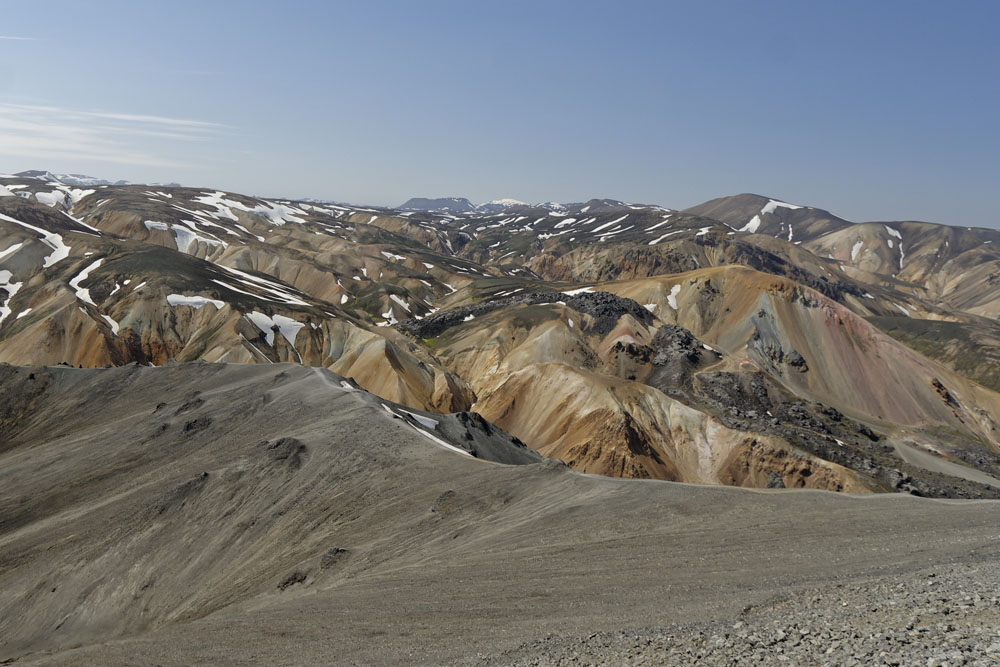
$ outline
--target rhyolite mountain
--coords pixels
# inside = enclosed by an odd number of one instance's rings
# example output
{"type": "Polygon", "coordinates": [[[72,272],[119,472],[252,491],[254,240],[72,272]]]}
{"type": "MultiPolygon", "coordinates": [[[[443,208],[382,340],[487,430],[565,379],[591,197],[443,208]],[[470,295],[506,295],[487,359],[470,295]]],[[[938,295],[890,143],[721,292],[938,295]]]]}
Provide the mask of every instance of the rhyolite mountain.
{"type": "Polygon", "coordinates": [[[43,173],[0,177],[0,268],[0,361],[20,365],[114,366],[200,360],[235,364],[290,362],[329,369],[384,399],[413,410],[441,413],[474,412],[543,456],[560,459],[578,471],[605,475],[755,487],[804,487],[856,492],[904,491],[929,496],[990,497],[1000,496],[1000,398],[993,361],[1000,301],[1000,231],[918,222],[853,223],[819,209],[746,193],[683,210],[604,199],[565,204],[498,201],[476,207],[465,199],[411,200],[398,209],[259,198],[205,188],[74,183],[43,173]]]}

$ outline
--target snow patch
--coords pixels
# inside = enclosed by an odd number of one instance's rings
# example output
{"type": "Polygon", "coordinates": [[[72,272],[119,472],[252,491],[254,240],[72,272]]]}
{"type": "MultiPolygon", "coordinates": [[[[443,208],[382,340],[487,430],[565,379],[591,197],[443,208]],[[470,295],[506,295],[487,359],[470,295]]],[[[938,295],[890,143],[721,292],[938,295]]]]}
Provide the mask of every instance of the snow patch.
{"type": "Polygon", "coordinates": [[[0,219],[13,223],[31,230],[42,235],[41,241],[46,245],[53,249],[53,253],[44,258],[43,263],[43,268],[47,268],[69,256],[71,248],[64,243],[62,237],[59,235],[20,221],[0,213],[0,219]]]}
{"type": "Polygon", "coordinates": [[[668,223],[671,216],[667,215],[662,221],[651,226],[647,228],[647,231],[651,231],[656,229],[668,223]]]}
{"type": "Polygon", "coordinates": [[[113,335],[117,336],[119,331],[119,323],[109,316],[101,313],[101,317],[109,324],[113,335]]]}
{"type": "Polygon", "coordinates": [[[741,228],[736,231],[743,232],[756,233],[761,223],[760,215],[756,215],[741,228]]]}
{"type": "Polygon", "coordinates": [[[422,425],[429,428],[436,429],[439,423],[438,421],[425,416],[402,409],[401,411],[409,415],[422,425]]]}
{"type": "Polygon", "coordinates": [[[771,199],[761,210],[762,215],[772,213],[779,207],[791,209],[800,209],[804,207],[790,204],[776,200],[771,199]]]}
{"type": "MultiPolygon", "coordinates": [[[[417,427],[404,419],[404,421],[412,428],[425,437],[442,447],[448,449],[466,456],[472,456],[469,452],[454,446],[420,428],[417,427]]],[[[395,417],[402,417],[396,413],[386,404],[382,404],[383,409],[391,415],[395,417]]]]}
{"type": "Polygon", "coordinates": [[[175,235],[175,241],[178,251],[188,254],[192,244],[198,241],[211,245],[222,247],[227,247],[228,244],[220,240],[202,236],[184,226],[178,225],[172,225],[172,229],[175,235]]]}
{"type": "Polygon", "coordinates": [[[670,292],[667,297],[668,305],[676,311],[678,308],[676,298],[679,293],[681,289],[681,284],[677,284],[671,287],[670,292]]]}
{"type": "Polygon", "coordinates": [[[591,231],[595,233],[600,231],[624,220],[629,216],[626,214],[616,219],[599,226],[591,231]]]}
{"type": "Polygon", "coordinates": [[[67,207],[67,198],[66,193],[57,190],[50,192],[39,192],[35,193],[35,199],[39,202],[50,207],[67,207]]]}
{"type": "Polygon", "coordinates": [[[86,280],[90,272],[99,267],[103,261],[103,258],[97,260],[88,266],[75,277],[69,281],[69,285],[75,292],[78,299],[96,307],[96,305],[90,296],[89,289],[80,287],[81,283],[86,280]]]}
{"type": "Polygon", "coordinates": [[[297,321],[289,317],[278,314],[273,316],[269,316],[258,311],[254,311],[244,315],[248,319],[264,333],[267,344],[273,346],[274,340],[274,328],[277,328],[279,332],[293,348],[298,331],[304,328],[305,324],[297,321]]]}
{"type": "MultiPolygon", "coordinates": [[[[171,294],[166,297],[167,301],[170,306],[188,306],[199,309],[207,304],[213,304],[216,309],[220,309],[225,305],[223,301],[209,298],[202,296],[192,296],[176,294],[171,294]]],[[[143,283],[135,288],[137,290],[146,283],[143,283]]]]}
{"type": "Polygon", "coordinates": [[[11,314],[10,304],[14,296],[19,290],[24,282],[12,282],[12,273],[8,270],[0,270],[0,288],[4,289],[7,293],[7,298],[0,306],[0,323],[11,314]]]}
{"type": "Polygon", "coordinates": [[[71,205],[74,205],[87,196],[93,194],[97,191],[93,189],[78,189],[74,188],[67,191],[69,199],[71,205]]]}
{"type": "Polygon", "coordinates": [[[19,242],[12,245],[6,249],[0,252],[0,260],[7,256],[15,252],[24,245],[20,242],[19,242]]]}
{"type": "Polygon", "coordinates": [[[280,226],[290,222],[305,223],[305,212],[297,208],[274,202],[260,202],[253,208],[231,199],[227,199],[224,192],[218,191],[194,198],[194,201],[214,207],[216,212],[194,212],[220,219],[224,218],[234,221],[238,219],[233,212],[234,209],[266,218],[272,224],[280,226]]]}
{"type": "Polygon", "coordinates": [[[239,281],[245,285],[264,290],[280,301],[289,305],[308,306],[308,304],[287,291],[282,285],[233,268],[216,264],[217,267],[227,272],[236,276],[239,281]]]}
{"type": "Polygon", "coordinates": [[[668,232],[662,235],[656,239],[648,243],[649,246],[655,245],[667,237],[671,235],[679,233],[685,230],[676,230],[674,231],[668,232]]]}
{"type": "Polygon", "coordinates": [[[411,312],[410,308],[407,302],[398,296],[394,294],[390,294],[390,299],[395,302],[408,312],[411,312]]]}

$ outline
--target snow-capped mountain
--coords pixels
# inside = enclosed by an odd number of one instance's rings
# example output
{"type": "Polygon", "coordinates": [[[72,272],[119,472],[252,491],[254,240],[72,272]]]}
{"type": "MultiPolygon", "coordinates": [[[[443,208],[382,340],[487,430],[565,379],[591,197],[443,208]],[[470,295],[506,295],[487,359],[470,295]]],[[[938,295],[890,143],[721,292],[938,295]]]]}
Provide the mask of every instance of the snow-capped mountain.
{"type": "Polygon", "coordinates": [[[506,211],[507,209],[532,206],[530,204],[517,200],[509,198],[502,198],[483,203],[476,206],[477,211],[483,213],[497,213],[506,211]]]}
{"type": "MultiPolygon", "coordinates": [[[[27,170],[12,175],[16,177],[32,178],[48,182],[71,186],[84,187],[109,186],[113,185],[117,186],[130,185],[135,183],[125,180],[112,181],[105,179],[82,174],[69,174],[55,173],[43,170],[27,170]]],[[[172,182],[167,183],[159,182],[140,183],[153,186],[172,187],[179,187],[180,183],[172,182]]]]}
{"type": "Polygon", "coordinates": [[[15,176],[26,178],[33,178],[49,182],[58,183],[66,185],[79,186],[125,185],[130,183],[124,180],[115,182],[91,176],[80,174],[56,174],[48,171],[38,170],[27,170],[29,171],[18,172],[15,176]]]}
{"type": "Polygon", "coordinates": [[[437,198],[418,198],[410,198],[398,208],[405,211],[418,211],[453,214],[462,214],[475,213],[490,214],[499,213],[512,208],[531,207],[531,204],[510,198],[497,199],[479,204],[474,204],[468,199],[463,197],[437,198]]]}
{"type": "Polygon", "coordinates": [[[408,200],[399,207],[400,210],[409,211],[419,211],[449,213],[467,213],[476,211],[476,207],[471,201],[464,197],[432,198],[424,198],[416,197],[408,200]]]}

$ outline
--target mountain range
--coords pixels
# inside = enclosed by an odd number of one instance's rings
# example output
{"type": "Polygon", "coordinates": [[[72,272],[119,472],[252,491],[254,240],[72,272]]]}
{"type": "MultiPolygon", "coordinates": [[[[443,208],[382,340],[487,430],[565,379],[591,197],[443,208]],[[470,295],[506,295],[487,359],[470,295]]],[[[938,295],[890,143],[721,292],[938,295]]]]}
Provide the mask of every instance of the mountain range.
{"type": "Polygon", "coordinates": [[[476,213],[498,213],[509,209],[529,206],[528,204],[509,198],[494,200],[480,204],[473,204],[469,199],[461,197],[457,198],[411,198],[398,208],[402,211],[414,211],[461,214],[476,213]]]}
{"type": "MultiPolygon", "coordinates": [[[[96,186],[119,185],[130,185],[129,181],[120,180],[113,182],[108,180],[80,174],[53,174],[52,172],[41,170],[29,170],[16,173],[12,176],[17,177],[39,179],[47,182],[73,186],[96,186]]],[[[149,185],[166,185],[176,187],[180,186],[176,183],[152,183],[149,185]]]]}
{"type": "Polygon", "coordinates": [[[138,185],[74,185],[43,171],[0,179],[0,309],[0,362],[93,367],[201,360],[223,363],[295,362],[328,369],[399,405],[436,412],[473,411],[547,457],[559,458],[578,471],[608,475],[743,486],[778,486],[873,492],[901,490],[932,496],[993,497],[1000,493],[1000,400],[996,352],[1000,231],[912,221],[853,223],[820,209],[751,194],[724,197],[684,210],[603,199],[560,205],[530,205],[506,199],[472,208],[467,199],[411,200],[398,209],[264,199],[209,189],[138,185]]]}

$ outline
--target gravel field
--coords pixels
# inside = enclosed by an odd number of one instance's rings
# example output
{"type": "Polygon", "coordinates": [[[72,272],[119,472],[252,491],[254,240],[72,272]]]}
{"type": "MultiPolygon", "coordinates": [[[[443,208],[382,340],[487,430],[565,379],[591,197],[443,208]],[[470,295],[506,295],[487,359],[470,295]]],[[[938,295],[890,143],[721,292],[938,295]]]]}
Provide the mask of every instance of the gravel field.
{"type": "Polygon", "coordinates": [[[813,665],[825,667],[873,665],[945,667],[961,666],[988,667],[1000,664],[1000,579],[996,565],[956,566],[925,569],[911,575],[861,584],[828,586],[745,610],[738,620],[599,633],[578,637],[550,637],[525,644],[498,656],[479,656],[478,664],[541,667],[563,665],[813,665]]]}

